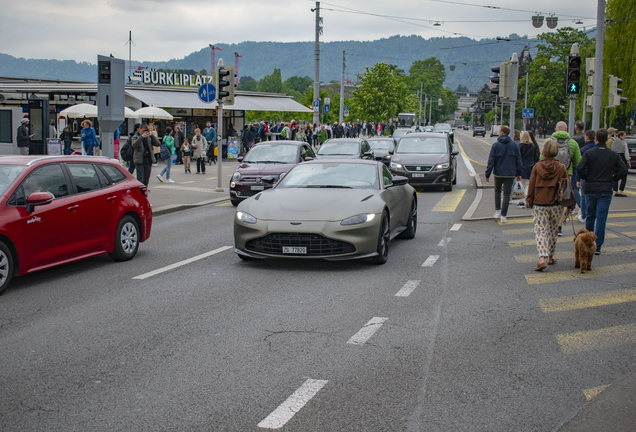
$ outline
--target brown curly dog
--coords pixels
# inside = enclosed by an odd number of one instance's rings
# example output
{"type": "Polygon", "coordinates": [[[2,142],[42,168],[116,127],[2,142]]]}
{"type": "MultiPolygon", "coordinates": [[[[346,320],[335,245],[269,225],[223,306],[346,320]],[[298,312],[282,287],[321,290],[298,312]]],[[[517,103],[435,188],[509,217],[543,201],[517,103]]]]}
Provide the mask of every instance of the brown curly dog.
{"type": "Polygon", "coordinates": [[[591,270],[591,262],[594,257],[597,245],[595,241],[597,237],[594,233],[582,228],[577,233],[573,240],[575,245],[575,263],[574,268],[581,268],[581,273],[585,273],[585,270],[591,270]]]}

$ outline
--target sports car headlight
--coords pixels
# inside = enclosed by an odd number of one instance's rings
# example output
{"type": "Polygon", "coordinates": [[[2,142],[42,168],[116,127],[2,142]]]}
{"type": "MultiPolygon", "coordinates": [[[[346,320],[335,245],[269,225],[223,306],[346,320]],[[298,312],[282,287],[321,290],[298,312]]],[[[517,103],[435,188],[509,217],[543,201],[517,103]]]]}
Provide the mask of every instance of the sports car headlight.
{"type": "Polygon", "coordinates": [[[241,173],[237,171],[233,175],[233,180],[235,181],[239,181],[241,178],[241,173]]]}
{"type": "Polygon", "coordinates": [[[439,164],[435,166],[435,169],[441,170],[442,169],[448,169],[450,165],[448,164],[450,163],[442,163],[444,164],[439,164]]]}
{"type": "Polygon", "coordinates": [[[372,221],[374,219],[375,215],[376,214],[362,214],[354,216],[353,216],[343,220],[341,223],[342,226],[354,225],[372,221]]]}
{"type": "Polygon", "coordinates": [[[239,210],[236,214],[237,217],[240,221],[251,224],[255,224],[258,220],[253,216],[248,213],[240,211],[239,210]]]}
{"type": "Polygon", "coordinates": [[[391,162],[391,168],[401,169],[403,168],[402,164],[397,163],[395,162],[391,162]]]}

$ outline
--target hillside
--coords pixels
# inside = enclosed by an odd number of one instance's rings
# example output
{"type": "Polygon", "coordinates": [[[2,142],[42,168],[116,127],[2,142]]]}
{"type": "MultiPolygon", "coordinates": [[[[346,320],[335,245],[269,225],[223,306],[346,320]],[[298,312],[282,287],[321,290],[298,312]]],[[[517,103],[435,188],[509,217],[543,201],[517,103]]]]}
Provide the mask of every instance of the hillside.
{"type": "MultiPolygon", "coordinates": [[[[434,38],[426,39],[416,35],[406,36],[397,36],[371,41],[342,41],[321,43],[321,81],[340,80],[342,63],[342,50],[347,54],[347,67],[345,75],[355,82],[355,73],[364,73],[366,67],[382,61],[396,65],[407,72],[413,61],[436,56],[447,68],[447,79],[445,85],[453,89],[460,84],[474,90],[488,81],[491,66],[508,57],[514,52],[520,52],[530,40],[516,35],[510,35],[511,42],[486,39],[479,41],[465,37],[434,38]],[[450,70],[450,65],[455,65],[455,71],[450,70]]],[[[216,52],[216,58],[223,58],[226,64],[234,63],[234,51],[244,56],[240,59],[240,75],[260,79],[277,68],[281,69],[283,80],[292,76],[307,76],[313,80],[313,68],[314,42],[243,42],[238,44],[216,44],[224,50],[216,52]]],[[[5,54],[0,54],[0,76],[83,81],[96,81],[96,68],[94,64],[83,62],[16,58],[5,54]]],[[[210,48],[206,47],[183,58],[159,62],[149,62],[133,61],[133,65],[140,65],[154,68],[210,70],[210,48]]],[[[534,56],[536,49],[532,49],[530,53],[534,56]]]]}

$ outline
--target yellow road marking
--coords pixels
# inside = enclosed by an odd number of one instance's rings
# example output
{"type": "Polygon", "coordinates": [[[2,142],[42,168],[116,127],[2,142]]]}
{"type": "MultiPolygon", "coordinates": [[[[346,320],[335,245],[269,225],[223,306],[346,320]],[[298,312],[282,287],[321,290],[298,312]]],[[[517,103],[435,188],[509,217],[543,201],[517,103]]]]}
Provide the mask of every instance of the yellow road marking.
{"type": "Polygon", "coordinates": [[[633,231],[629,232],[620,233],[626,236],[632,237],[636,236],[636,231],[633,231]]]}
{"type": "Polygon", "coordinates": [[[166,185],[162,185],[164,186],[156,186],[153,188],[163,188],[168,186],[166,185]]]}
{"type": "MultiPolygon", "coordinates": [[[[528,239],[524,240],[517,240],[508,242],[510,247],[516,247],[529,246],[536,245],[536,239],[528,239]]],[[[568,242],[573,244],[573,236],[569,236],[557,237],[557,243],[564,243],[568,242]]],[[[617,234],[607,233],[604,238],[618,238],[617,234]]]]}
{"type": "Polygon", "coordinates": [[[228,203],[224,203],[216,205],[217,206],[226,206],[231,205],[231,202],[226,202],[228,203]]]}
{"type": "Polygon", "coordinates": [[[184,184],[195,183],[195,181],[187,181],[183,182],[180,182],[180,184],[184,184]]]}
{"type": "Polygon", "coordinates": [[[534,228],[524,228],[522,229],[514,229],[502,230],[503,235],[514,235],[519,234],[534,233],[534,228]]]}
{"type": "MultiPolygon", "coordinates": [[[[472,138],[480,141],[486,144],[491,147],[492,147],[492,144],[487,142],[486,141],[479,138],[473,137],[472,138]]],[[[468,135],[464,134],[462,135],[466,135],[467,137],[471,137],[468,135]]]]}
{"type": "Polygon", "coordinates": [[[437,212],[454,212],[461,201],[461,200],[466,192],[466,189],[455,189],[455,190],[444,195],[444,197],[433,207],[432,211],[437,212]]]}
{"type": "Polygon", "coordinates": [[[628,222],[624,222],[608,223],[605,225],[610,226],[618,226],[623,227],[630,226],[634,226],[636,225],[636,221],[630,221],[628,222]]]}
{"type": "Polygon", "coordinates": [[[595,397],[606,389],[610,387],[609,383],[608,385],[604,385],[596,387],[589,389],[583,390],[583,392],[587,400],[590,401],[595,397]]]}
{"type": "MultiPolygon", "coordinates": [[[[603,246],[602,251],[604,255],[619,254],[628,253],[632,253],[636,252],[636,245],[621,245],[619,246],[603,246]]],[[[525,255],[520,255],[515,257],[517,263],[533,263],[537,262],[538,258],[537,254],[529,254],[525,255]]],[[[563,251],[561,252],[556,252],[554,256],[558,259],[574,259],[574,251],[563,251]]]]}
{"type": "Polygon", "coordinates": [[[544,299],[539,301],[540,307],[544,313],[567,311],[595,307],[611,305],[636,301],[636,289],[626,289],[624,290],[618,290],[601,293],[585,294],[569,296],[551,299],[544,299]]]}
{"type": "Polygon", "coordinates": [[[625,186],[628,188],[632,189],[636,189],[636,187],[632,186],[625,186]]]}
{"type": "Polygon", "coordinates": [[[217,177],[213,177],[209,178],[204,179],[207,180],[217,179],[217,177]]]}
{"type": "Polygon", "coordinates": [[[636,324],[628,324],[619,326],[604,328],[603,329],[566,334],[555,335],[555,336],[563,354],[574,354],[598,349],[611,348],[625,344],[636,343],[636,324]]]}
{"type": "Polygon", "coordinates": [[[465,152],[458,139],[457,142],[457,143],[460,149],[460,150],[464,157],[474,163],[483,166],[487,166],[487,164],[482,163],[475,160],[469,157],[465,152]]]}
{"type": "Polygon", "coordinates": [[[592,266],[592,270],[581,274],[579,269],[574,269],[563,271],[530,274],[525,276],[527,283],[531,285],[580,280],[606,276],[613,276],[634,273],[636,273],[636,263],[629,264],[625,264],[597,267],[592,266]]]}
{"type": "MultiPolygon", "coordinates": [[[[534,218],[525,218],[523,219],[510,219],[505,223],[497,222],[501,225],[522,224],[534,223],[534,218]]],[[[627,213],[612,213],[608,214],[608,218],[615,218],[632,217],[636,216],[636,212],[631,212],[627,213]]]]}
{"type": "Polygon", "coordinates": [[[621,193],[624,193],[629,195],[633,195],[636,196],[636,192],[628,191],[626,190],[621,193]]]}

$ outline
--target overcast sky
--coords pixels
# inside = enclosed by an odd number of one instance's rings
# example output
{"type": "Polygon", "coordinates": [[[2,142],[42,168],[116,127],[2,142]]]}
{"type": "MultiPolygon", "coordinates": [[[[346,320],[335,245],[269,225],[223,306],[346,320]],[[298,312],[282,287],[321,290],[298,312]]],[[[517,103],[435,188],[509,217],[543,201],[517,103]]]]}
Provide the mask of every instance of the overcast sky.
{"type": "MultiPolygon", "coordinates": [[[[314,41],[315,15],[311,11],[316,1],[304,0],[9,0],[1,0],[3,21],[0,27],[0,52],[17,57],[86,61],[95,63],[97,53],[128,59],[128,31],[132,30],[134,60],[157,61],[181,58],[212,43],[238,43],[244,41],[314,41]]],[[[396,35],[420,34],[423,38],[463,35],[478,39],[506,36],[512,33],[531,36],[550,30],[545,26],[536,30],[531,23],[531,17],[535,11],[547,16],[552,13],[559,17],[559,27],[570,26],[578,28],[595,26],[597,0],[478,0],[448,1],[426,0],[332,0],[321,4],[325,32],[320,41],[373,40],[396,35]],[[583,26],[572,22],[577,17],[582,17],[583,26]],[[482,6],[493,6],[515,10],[491,9],[482,6]]]]}

